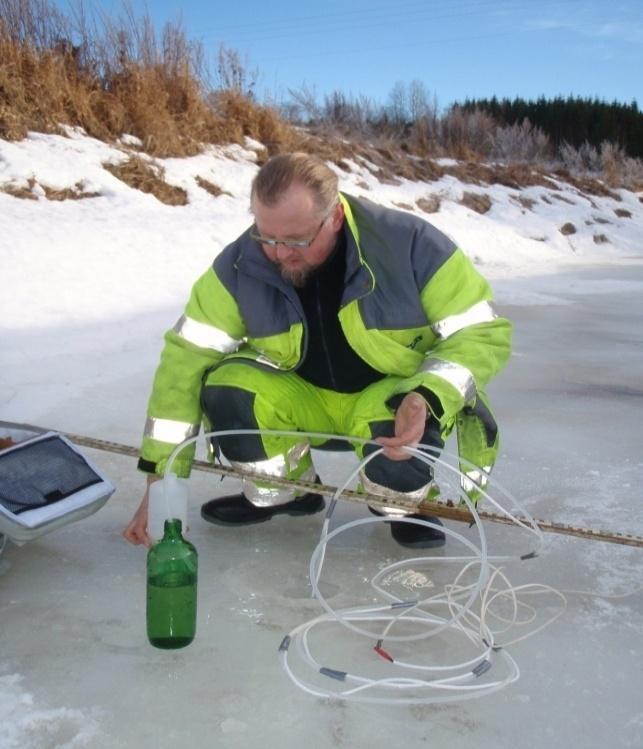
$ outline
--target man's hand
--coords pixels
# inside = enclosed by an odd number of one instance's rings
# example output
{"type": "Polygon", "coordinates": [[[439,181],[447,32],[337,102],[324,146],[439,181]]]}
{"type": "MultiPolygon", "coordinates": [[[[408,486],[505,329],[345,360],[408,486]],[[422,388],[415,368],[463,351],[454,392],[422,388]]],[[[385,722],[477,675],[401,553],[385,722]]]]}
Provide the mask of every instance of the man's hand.
{"type": "Polygon", "coordinates": [[[162,476],[152,475],[148,475],[146,491],[142,500],[132,519],[123,532],[123,536],[126,540],[135,545],[143,544],[148,547],[151,545],[152,541],[147,532],[149,493],[149,486],[155,481],[159,480],[162,476]]]}
{"type": "Polygon", "coordinates": [[[426,402],[418,393],[412,392],[405,396],[397,410],[395,418],[395,437],[378,437],[376,442],[384,446],[384,455],[392,460],[406,460],[413,457],[400,448],[404,446],[414,446],[420,443],[425,430],[426,420],[429,413],[426,402]]]}

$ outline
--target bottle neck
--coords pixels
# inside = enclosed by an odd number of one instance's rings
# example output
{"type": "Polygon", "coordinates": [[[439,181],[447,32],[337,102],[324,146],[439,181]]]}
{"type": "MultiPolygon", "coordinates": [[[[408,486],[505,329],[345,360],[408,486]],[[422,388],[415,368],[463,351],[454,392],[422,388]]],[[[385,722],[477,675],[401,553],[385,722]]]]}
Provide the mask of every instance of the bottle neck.
{"type": "Polygon", "coordinates": [[[182,523],[180,519],[166,519],[164,525],[164,535],[163,540],[170,540],[174,539],[178,540],[182,538],[182,523]]]}

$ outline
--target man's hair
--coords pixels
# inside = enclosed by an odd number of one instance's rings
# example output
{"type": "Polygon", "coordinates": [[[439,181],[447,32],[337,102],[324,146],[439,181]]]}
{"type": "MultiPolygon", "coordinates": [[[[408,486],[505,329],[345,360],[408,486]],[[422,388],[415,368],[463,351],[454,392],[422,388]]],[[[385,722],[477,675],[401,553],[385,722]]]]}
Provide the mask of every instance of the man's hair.
{"type": "Polygon", "coordinates": [[[269,159],[260,169],[252,182],[251,199],[255,198],[264,206],[273,206],[277,204],[293,183],[302,185],[311,191],[317,208],[321,215],[329,212],[337,200],[338,190],[338,179],[334,172],[318,157],[300,152],[277,155],[269,159]]]}

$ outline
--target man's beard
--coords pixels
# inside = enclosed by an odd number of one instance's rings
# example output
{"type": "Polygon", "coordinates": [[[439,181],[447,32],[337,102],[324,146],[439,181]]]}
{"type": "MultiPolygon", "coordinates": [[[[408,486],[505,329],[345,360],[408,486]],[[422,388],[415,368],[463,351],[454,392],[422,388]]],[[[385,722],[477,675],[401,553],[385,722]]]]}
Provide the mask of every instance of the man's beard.
{"type": "Polygon", "coordinates": [[[313,269],[306,267],[298,269],[289,269],[282,265],[279,266],[279,267],[282,278],[293,285],[294,287],[299,288],[304,287],[313,269]]]}

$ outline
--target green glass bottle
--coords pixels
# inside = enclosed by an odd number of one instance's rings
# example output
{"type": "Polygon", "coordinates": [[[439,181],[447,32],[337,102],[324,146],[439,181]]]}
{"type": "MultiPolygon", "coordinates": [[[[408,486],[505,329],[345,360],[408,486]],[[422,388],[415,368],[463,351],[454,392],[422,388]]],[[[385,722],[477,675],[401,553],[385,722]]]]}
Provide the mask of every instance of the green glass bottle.
{"type": "Polygon", "coordinates": [[[149,549],[147,559],[147,635],[151,644],[156,647],[166,649],[174,649],[186,646],[194,639],[196,627],[197,591],[197,572],[198,558],[196,548],[182,537],[181,519],[171,519],[165,521],[163,538],[149,549]]]}

